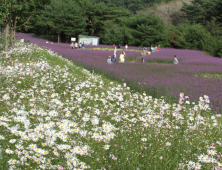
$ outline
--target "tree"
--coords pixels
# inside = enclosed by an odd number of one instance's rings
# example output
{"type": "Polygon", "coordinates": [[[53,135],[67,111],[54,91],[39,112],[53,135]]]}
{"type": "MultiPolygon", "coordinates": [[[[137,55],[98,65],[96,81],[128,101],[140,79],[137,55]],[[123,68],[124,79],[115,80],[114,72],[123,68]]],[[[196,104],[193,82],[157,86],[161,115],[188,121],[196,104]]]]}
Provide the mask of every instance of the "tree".
{"type": "Polygon", "coordinates": [[[5,49],[3,50],[7,51],[8,49],[8,44],[9,30],[10,32],[11,45],[13,44],[12,42],[12,38],[16,39],[15,38],[15,29],[26,24],[29,20],[34,13],[35,15],[35,12],[43,7],[43,5],[49,3],[50,0],[15,0],[11,1],[5,0],[1,0],[0,3],[1,8],[0,9],[1,22],[3,23],[5,38],[5,49]],[[21,19],[21,18],[26,19],[21,25],[16,26],[17,21],[21,19]]]}
{"type": "Polygon", "coordinates": [[[125,9],[120,7],[116,7],[115,5],[111,4],[99,3],[95,3],[95,1],[84,0],[78,1],[80,0],[75,0],[82,9],[84,17],[88,18],[87,19],[87,25],[86,29],[89,35],[94,35],[98,36],[103,35],[107,27],[106,24],[106,22],[108,22],[116,20],[116,18],[118,18],[131,15],[129,11],[125,9]]]}
{"type": "Polygon", "coordinates": [[[206,21],[211,21],[213,17],[218,18],[219,20],[218,16],[221,16],[221,10],[222,4],[220,0],[191,0],[192,4],[190,4],[184,3],[183,7],[181,9],[182,12],[184,12],[184,15],[181,16],[193,23],[200,23],[204,25],[206,24],[206,21]]]}
{"type": "Polygon", "coordinates": [[[139,14],[127,19],[126,18],[125,25],[128,27],[132,29],[131,32],[132,36],[135,37],[131,40],[133,40],[135,44],[133,45],[142,46],[149,46],[153,44],[153,45],[161,42],[164,28],[164,24],[163,23],[158,17],[151,14],[146,15],[140,14],[139,14]]]}
{"type": "Polygon", "coordinates": [[[219,52],[221,51],[221,43],[218,39],[217,37],[211,35],[211,34],[203,25],[199,24],[194,24],[186,23],[184,24],[178,25],[178,26],[173,29],[174,28],[169,28],[169,32],[168,30],[169,36],[169,44],[173,47],[187,49],[194,49],[198,50],[207,51],[211,53],[211,54],[215,56],[219,56],[219,52]]]}
{"type": "Polygon", "coordinates": [[[58,0],[52,0],[51,4],[47,5],[44,10],[42,16],[38,19],[46,21],[46,25],[55,33],[58,35],[58,42],[62,41],[61,40],[61,33],[65,34],[67,37],[67,39],[71,37],[72,36],[76,37],[80,34],[84,32],[86,25],[86,19],[83,15],[82,9],[79,6],[79,5],[71,0],[62,0],[64,1],[58,0]]]}
{"type": "Polygon", "coordinates": [[[101,39],[103,43],[108,44],[124,44],[140,46],[148,46],[156,44],[162,44],[163,38],[163,33],[164,27],[163,22],[161,22],[159,18],[150,14],[146,15],[138,14],[139,15],[132,16],[128,18],[121,18],[117,20],[116,19],[116,24],[112,27],[108,28],[101,39]]]}
{"type": "MultiPolygon", "coordinates": [[[[221,0],[192,0],[190,5],[185,3],[181,10],[181,11],[185,14],[181,16],[188,20],[188,22],[192,23],[197,24],[197,23],[203,25],[207,32],[208,33],[205,32],[203,36],[206,40],[208,42],[204,44],[204,48],[200,43],[204,41],[202,37],[200,42],[196,42],[198,38],[200,40],[200,37],[196,37],[196,36],[192,37],[193,40],[189,42],[195,43],[192,45],[196,49],[203,50],[203,49],[208,51],[213,55],[218,56],[222,56],[221,52],[222,50],[222,42],[221,40],[222,36],[221,32],[222,28],[221,24],[222,22],[222,13],[221,15],[222,4],[221,0]]],[[[193,35],[195,34],[198,35],[198,32],[194,29],[194,30],[189,32],[193,35]]],[[[188,44],[192,44],[191,43],[184,45],[190,48],[193,48],[188,44]]],[[[202,27],[198,31],[202,30],[204,32],[202,27]]],[[[187,38],[186,39],[184,42],[186,42],[187,38]]]]}
{"type": "Polygon", "coordinates": [[[124,36],[123,31],[124,33],[123,27],[121,27],[116,24],[115,25],[111,27],[111,28],[107,30],[101,40],[103,42],[101,43],[108,44],[119,44],[123,45],[124,43],[124,36]]]}

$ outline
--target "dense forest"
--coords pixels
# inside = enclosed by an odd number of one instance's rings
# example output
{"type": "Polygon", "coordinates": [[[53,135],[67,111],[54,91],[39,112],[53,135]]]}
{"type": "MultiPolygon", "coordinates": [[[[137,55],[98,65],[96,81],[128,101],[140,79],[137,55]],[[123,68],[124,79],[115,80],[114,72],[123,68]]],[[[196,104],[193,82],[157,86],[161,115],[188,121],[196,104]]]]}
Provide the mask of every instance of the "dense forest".
{"type": "Polygon", "coordinates": [[[100,44],[127,44],[131,46],[142,46],[159,45],[163,47],[201,50],[209,52],[212,55],[222,57],[222,15],[221,11],[222,7],[222,0],[193,0],[189,3],[178,0],[173,0],[170,2],[162,0],[31,0],[33,1],[15,0],[11,2],[3,0],[0,3],[1,6],[0,13],[1,18],[0,23],[3,29],[4,35],[3,39],[7,42],[9,36],[13,46],[13,32],[18,31],[29,32],[33,32],[40,36],[47,36],[59,42],[70,42],[70,37],[78,37],[79,34],[95,36],[100,36],[100,44]],[[173,22],[165,22],[166,18],[161,18],[160,14],[170,10],[174,12],[167,17],[173,22]],[[177,9],[168,3],[174,4],[180,1],[183,5],[177,9]],[[157,13],[155,8],[161,3],[162,7],[157,13]]]}

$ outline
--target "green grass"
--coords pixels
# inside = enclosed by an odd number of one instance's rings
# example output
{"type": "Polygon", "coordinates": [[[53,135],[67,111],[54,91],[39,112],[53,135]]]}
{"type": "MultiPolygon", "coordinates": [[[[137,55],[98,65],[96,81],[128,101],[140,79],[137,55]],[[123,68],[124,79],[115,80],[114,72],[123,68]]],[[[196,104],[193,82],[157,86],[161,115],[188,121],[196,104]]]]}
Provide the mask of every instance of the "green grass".
{"type": "Polygon", "coordinates": [[[203,77],[209,78],[207,77],[212,78],[222,78],[222,74],[218,73],[220,74],[216,73],[207,73],[200,75],[203,77]]]}
{"type": "Polygon", "coordinates": [[[169,64],[173,64],[172,60],[168,59],[148,59],[148,62],[151,63],[156,63],[169,64]]]}
{"type": "Polygon", "coordinates": [[[32,49],[31,53],[11,54],[10,60],[1,54],[1,60],[2,66],[0,70],[1,81],[0,86],[0,145],[3,159],[0,159],[0,169],[45,169],[56,169],[61,166],[72,169],[76,168],[89,169],[117,169],[121,170],[136,169],[160,170],[179,169],[179,165],[187,167],[191,160],[195,163],[190,166],[202,165],[201,169],[208,170],[219,165],[213,162],[205,163],[198,158],[202,153],[218,162],[222,161],[216,157],[222,154],[221,125],[222,120],[221,115],[216,115],[209,110],[201,109],[200,105],[207,108],[208,102],[207,96],[200,100],[199,106],[191,104],[181,93],[181,104],[167,104],[167,96],[158,99],[153,96],[148,96],[142,91],[132,89],[125,80],[120,83],[115,78],[89,71],[84,68],[43,49],[29,45],[27,49],[32,49]],[[36,135],[35,131],[38,131],[38,141],[31,138],[36,135]],[[30,148],[30,144],[35,144],[39,150],[30,148]],[[62,145],[67,146],[69,149],[60,149],[62,145]],[[13,154],[6,153],[7,149],[12,150],[13,154]],[[30,138],[24,138],[22,132],[30,138]],[[11,139],[16,139],[16,143],[12,143],[11,139]],[[43,154],[40,150],[48,152],[43,154]],[[18,148],[19,144],[23,148],[18,148]],[[107,144],[107,149],[103,148],[107,144]],[[57,114],[53,116],[52,112],[57,114]]]}
{"type": "MultiPolygon", "coordinates": [[[[151,59],[145,59],[145,63],[151,63],[166,64],[173,64],[172,60],[170,59],[161,59],[153,58],[151,59]]],[[[131,61],[136,62],[142,62],[141,59],[142,59],[141,56],[135,55],[136,56],[131,56],[126,58],[126,60],[125,58],[126,62],[133,62],[131,61]],[[139,57],[141,58],[138,58],[139,57]]]]}
{"type": "Polygon", "coordinates": [[[199,75],[195,75],[195,77],[201,77],[210,78],[221,79],[222,78],[222,74],[220,73],[203,73],[199,75]]]}

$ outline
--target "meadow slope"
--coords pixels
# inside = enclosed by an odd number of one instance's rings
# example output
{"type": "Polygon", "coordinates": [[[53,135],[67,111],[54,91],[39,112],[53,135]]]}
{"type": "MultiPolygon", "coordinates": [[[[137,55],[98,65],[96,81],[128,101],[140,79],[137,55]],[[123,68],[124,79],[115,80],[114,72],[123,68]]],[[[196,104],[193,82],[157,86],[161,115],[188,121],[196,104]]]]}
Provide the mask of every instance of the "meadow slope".
{"type": "MultiPolygon", "coordinates": [[[[215,114],[208,109],[210,101],[207,95],[199,96],[199,100],[196,104],[189,101],[189,97],[180,92],[177,103],[170,104],[163,98],[155,98],[145,93],[132,92],[125,82],[119,83],[99,74],[91,73],[87,70],[56,54],[52,51],[43,49],[34,44],[19,43],[7,53],[0,53],[0,169],[7,169],[29,170],[48,169],[62,170],[67,169],[76,170],[85,169],[102,170],[111,169],[124,170],[133,169],[137,170],[182,169],[189,169],[220,170],[222,166],[221,160],[222,152],[221,125],[222,119],[220,114],[215,114]]],[[[110,68],[116,67],[113,64],[110,68]]]]}

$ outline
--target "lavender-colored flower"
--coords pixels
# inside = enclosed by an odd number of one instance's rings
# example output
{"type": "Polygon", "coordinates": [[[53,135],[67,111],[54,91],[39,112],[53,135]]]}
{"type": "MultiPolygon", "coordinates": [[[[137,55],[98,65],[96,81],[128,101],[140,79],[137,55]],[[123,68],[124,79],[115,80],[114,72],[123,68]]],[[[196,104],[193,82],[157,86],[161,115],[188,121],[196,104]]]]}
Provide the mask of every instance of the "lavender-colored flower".
{"type": "MultiPolygon", "coordinates": [[[[134,63],[131,62],[119,63],[118,60],[122,49],[116,51],[117,59],[116,64],[110,65],[107,64],[107,58],[109,55],[113,56],[113,50],[110,45],[99,45],[98,48],[110,48],[111,50],[101,50],[90,49],[87,47],[84,49],[70,49],[70,44],[64,43],[46,43],[46,40],[34,37],[33,34],[17,33],[17,39],[23,38],[31,43],[34,43],[58,53],[74,62],[78,63],[89,69],[98,71],[102,74],[106,74],[120,81],[123,79],[128,85],[140,87],[147,91],[148,95],[157,95],[153,97],[167,96],[173,100],[178,100],[178,96],[182,91],[187,97],[188,95],[191,102],[198,102],[199,97],[205,95],[209,96],[210,103],[205,107],[205,110],[209,110],[210,108],[216,112],[222,111],[221,104],[222,106],[222,78],[217,78],[203,75],[208,74],[215,74],[222,75],[222,59],[216,57],[205,55],[203,52],[195,50],[171,49],[162,48],[158,51],[145,56],[145,60],[147,63],[141,63],[140,51],[143,49],[140,47],[130,47],[126,52],[126,62],[128,58],[140,58],[137,63],[137,59],[134,63]],[[172,61],[172,64],[156,63],[150,63],[151,59],[166,60],[172,61]],[[180,63],[176,65],[173,64],[173,55],[176,55],[180,63]]],[[[179,102],[182,103],[183,99],[179,102]]]]}
{"type": "Polygon", "coordinates": [[[60,170],[64,170],[66,169],[62,166],[61,166],[57,169],[60,170]]]}

